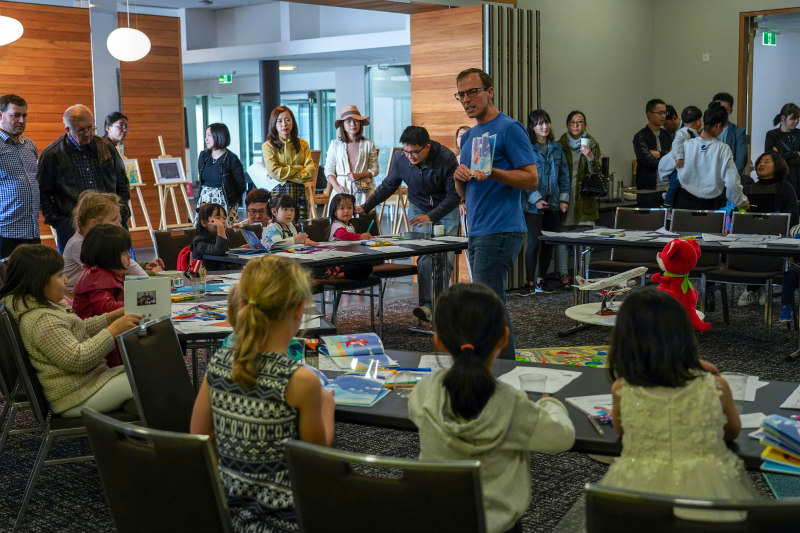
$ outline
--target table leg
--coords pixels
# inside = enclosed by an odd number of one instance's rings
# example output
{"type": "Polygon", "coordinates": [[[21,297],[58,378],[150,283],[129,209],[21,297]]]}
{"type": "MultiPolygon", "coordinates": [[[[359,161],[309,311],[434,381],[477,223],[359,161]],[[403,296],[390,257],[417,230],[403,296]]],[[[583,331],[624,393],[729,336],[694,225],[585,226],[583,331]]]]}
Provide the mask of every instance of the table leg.
{"type": "MultiPolygon", "coordinates": [[[[586,272],[585,256],[590,252],[590,248],[577,245],[573,247],[573,271],[574,275],[582,275],[588,277],[588,272],[586,272]]],[[[595,326],[592,324],[575,322],[574,326],[557,332],[557,337],[562,338],[586,330],[595,326]]],[[[576,287],[574,287],[574,305],[584,304],[586,297],[586,291],[581,291],[576,287]]]]}

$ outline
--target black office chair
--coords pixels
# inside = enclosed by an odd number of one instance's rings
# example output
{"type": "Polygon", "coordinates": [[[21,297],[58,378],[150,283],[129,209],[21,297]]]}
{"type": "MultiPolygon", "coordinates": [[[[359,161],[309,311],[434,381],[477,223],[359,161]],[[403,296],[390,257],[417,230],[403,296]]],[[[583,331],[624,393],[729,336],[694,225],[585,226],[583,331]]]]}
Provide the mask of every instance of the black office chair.
{"type": "MultiPolygon", "coordinates": [[[[2,308],[0,312],[0,344],[10,351],[17,368],[21,389],[28,398],[34,425],[27,428],[25,432],[42,432],[42,441],[25,491],[20,509],[12,529],[12,533],[18,531],[42,468],[48,465],[52,465],[93,460],[93,455],[88,455],[47,459],[55,440],[69,438],[86,437],[86,429],[81,418],[64,418],[51,412],[40,382],[21,340],[17,325],[6,309],[2,308]]],[[[130,422],[136,421],[137,417],[122,410],[117,410],[107,415],[121,421],[130,422]]]]}
{"type": "MultiPolygon", "coordinates": [[[[228,249],[243,247],[247,242],[242,232],[238,228],[226,227],[226,233],[228,240],[228,249]]],[[[257,237],[261,238],[263,228],[261,224],[247,224],[243,228],[253,232],[257,237]]]]}
{"type": "MultiPolygon", "coordinates": [[[[701,274],[701,293],[705,295],[705,287],[708,282],[727,284],[743,284],[764,285],[766,297],[764,312],[765,336],[768,341],[771,337],[773,284],[780,281],[785,270],[786,258],[751,254],[728,253],[725,267],[701,274]]],[[[755,213],[744,213],[734,212],[732,218],[731,233],[738,234],[771,235],[788,235],[790,215],[782,213],[765,214],[755,213]]]]}
{"type": "Polygon", "coordinates": [[[0,454],[8,436],[28,432],[26,428],[14,429],[17,414],[24,409],[30,409],[30,403],[21,384],[16,363],[13,356],[11,347],[4,343],[0,348],[0,400],[3,404],[3,408],[0,414],[0,428],[2,428],[2,435],[0,435],[0,454]]]}
{"type": "Polygon", "coordinates": [[[384,533],[455,532],[464,533],[485,531],[485,526],[478,461],[421,462],[416,460],[381,457],[342,451],[289,439],[285,446],[296,510],[301,531],[308,533],[364,533],[378,531],[384,533]],[[342,512],[342,502],[332,494],[347,495],[348,501],[354,504],[348,512],[342,512]],[[402,476],[391,475],[390,469],[402,471],[402,476]]]}
{"type": "Polygon", "coordinates": [[[123,424],[91,409],[83,409],[83,417],[106,497],[108,501],[117,531],[121,533],[202,532],[215,533],[232,531],[225,495],[220,479],[213,443],[208,436],[164,431],[123,424]]]}
{"type": "Polygon", "coordinates": [[[586,524],[588,533],[638,533],[644,531],[656,533],[674,533],[717,532],[722,533],[795,532],[800,531],[800,497],[777,500],[724,500],[677,498],[668,496],[589,484],[586,488],[586,524]],[[742,519],[737,521],[695,520],[680,516],[680,510],[707,511],[744,511],[742,519]]]}
{"type": "MultiPolygon", "coordinates": [[[[724,232],[726,214],[722,211],[693,210],[673,209],[671,231],[682,233],[700,234],[707,233],[716,234],[724,232]]],[[[721,268],[722,254],[703,252],[698,260],[697,264],[690,274],[690,277],[699,277],[703,274],[721,268]]],[[[716,291],[720,292],[723,310],[723,316],[725,323],[729,323],[729,312],[727,286],[723,284],[711,286],[712,292],[708,295],[702,292],[699,295],[699,299],[701,311],[705,312],[708,300],[715,298],[716,291]]]]}
{"type": "Polygon", "coordinates": [[[191,245],[196,233],[196,228],[185,228],[187,229],[163,230],[152,230],[151,233],[156,255],[164,261],[166,270],[176,270],[178,256],[182,249],[191,245]]]}
{"type": "Polygon", "coordinates": [[[164,317],[128,331],[117,337],[117,342],[131,386],[143,425],[155,429],[188,433],[190,427],[191,415],[195,399],[195,391],[189,378],[179,341],[170,317],[164,317]]]}
{"type": "Polygon", "coordinates": [[[330,219],[326,217],[322,217],[305,221],[303,224],[303,229],[310,239],[317,242],[325,242],[329,240],[330,226],[331,226],[330,219]]]}
{"type": "MultiPolygon", "coordinates": [[[[661,271],[656,261],[656,250],[645,248],[625,248],[612,248],[611,259],[591,262],[589,266],[589,272],[620,273],[641,266],[646,266],[649,270],[641,276],[641,285],[645,284],[647,275],[661,271]]],[[[654,209],[618,207],[615,214],[614,227],[627,230],[656,230],[665,226],[667,210],[662,208],[654,209]]]]}

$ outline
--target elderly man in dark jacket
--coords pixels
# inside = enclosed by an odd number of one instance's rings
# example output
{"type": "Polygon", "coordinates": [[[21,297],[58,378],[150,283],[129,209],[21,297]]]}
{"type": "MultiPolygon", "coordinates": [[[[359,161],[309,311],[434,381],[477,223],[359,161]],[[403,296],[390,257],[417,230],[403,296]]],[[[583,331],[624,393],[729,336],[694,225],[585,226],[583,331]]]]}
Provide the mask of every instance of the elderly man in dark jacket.
{"type": "MultiPolygon", "coordinates": [[[[458,206],[460,199],[455,189],[453,174],[458,165],[455,155],[447,148],[430,139],[427,129],[417,126],[408,126],[399,139],[404,148],[394,154],[389,172],[381,184],[362,206],[355,208],[358,214],[367,213],[390,196],[405,182],[408,188],[410,222],[412,226],[433,225],[444,225],[444,234],[457,235],[459,225],[458,206]]],[[[423,320],[431,321],[433,272],[431,255],[423,255],[418,259],[419,305],[414,310],[414,315],[423,320]]],[[[452,254],[448,254],[446,273],[448,279],[452,266],[452,254]]],[[[437,286],[444,285],[440,270],[437,274],[437,286]]]]}
{"type": "Polygon", "coordinates": [[[124,226],[129,218],[128,204],[130,196],[129,184],[123,163],[116,149],[111,143],[96,135],[93,115],[87,106],[79,104],[66,109],[63,119],[66,133],[42,151],[38,164],[37,179],[39,183],[41,209],[46,223],[54,227],[59,251],[63,253],[63,248],[75,231],[72,224],[72,212],[82,191],[86,190],[113,193],[120,197],[120,210],[124,226]]]}

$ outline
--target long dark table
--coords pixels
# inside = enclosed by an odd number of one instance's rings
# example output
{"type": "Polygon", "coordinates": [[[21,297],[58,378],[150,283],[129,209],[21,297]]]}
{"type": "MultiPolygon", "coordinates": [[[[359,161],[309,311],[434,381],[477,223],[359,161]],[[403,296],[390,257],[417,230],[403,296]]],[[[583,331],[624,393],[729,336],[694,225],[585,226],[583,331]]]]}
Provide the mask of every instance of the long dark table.
{"type": "MultiPolygon", "coordinates": [[[[565,398],[610,393],[611,383],[606,369],[587,367],[564,366],[565,370],[582,372],[582,376],[572,381],[560,391],[552,395],[564,403],[575,428],[575,443],[571,451],[616,456],[622,449],[621,438],[610,425],[602,425],[604,435],[599,435],[583,412],[565,402],[565,398]]],[[[336,406],[335,417],[337,421],[416,431],[416,427],[408,417],[408,401],[394,393],[390,393],[371,407],[336,406]]],[[[758,389],[755,402],[743,402],[739,408],[742,414],[761,412],[767,415],[776,414],[788,417],[796,411],[778,408],[799,384],[772,380],[767,386],[758,389]]],[[[743,429],[737,439],[728,443],[729,448],[743,459],[748,469],[758,469],[763,446],[756,440],[747,436],[754,429],[743,429]]],[[[492,371],[497,376],[509,372],[516,366],[537,366],[553,369],[560,365],[527,363],[496,359],[492,371]]],[[[421,353],[389,350],[388,354],[403,366],[417,366],[421,353]]],[[[530,395],[533,399],[539,395],[530,395]]],[[[336,373],[326,373],[332,376],[336,373]]]]}

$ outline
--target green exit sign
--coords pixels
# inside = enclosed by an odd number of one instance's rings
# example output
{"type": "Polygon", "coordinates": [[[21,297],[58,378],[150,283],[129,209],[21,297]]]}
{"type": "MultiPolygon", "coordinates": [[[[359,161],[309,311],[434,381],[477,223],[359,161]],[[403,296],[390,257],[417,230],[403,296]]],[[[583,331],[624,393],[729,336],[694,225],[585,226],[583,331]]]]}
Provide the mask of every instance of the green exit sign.
{"type": "Polygon", "coordinates": [[[776,32],[772,32],[766,31],[763,34],[763,45],[768,46],[776,46],[776,32]]]}
{"type": "Polygon", "coordinates": [[[232,74],[228,73],[229,74],[220,74],[218,80],[220,85],[221,84],[228,84],[232,83],[232,74]]]}

